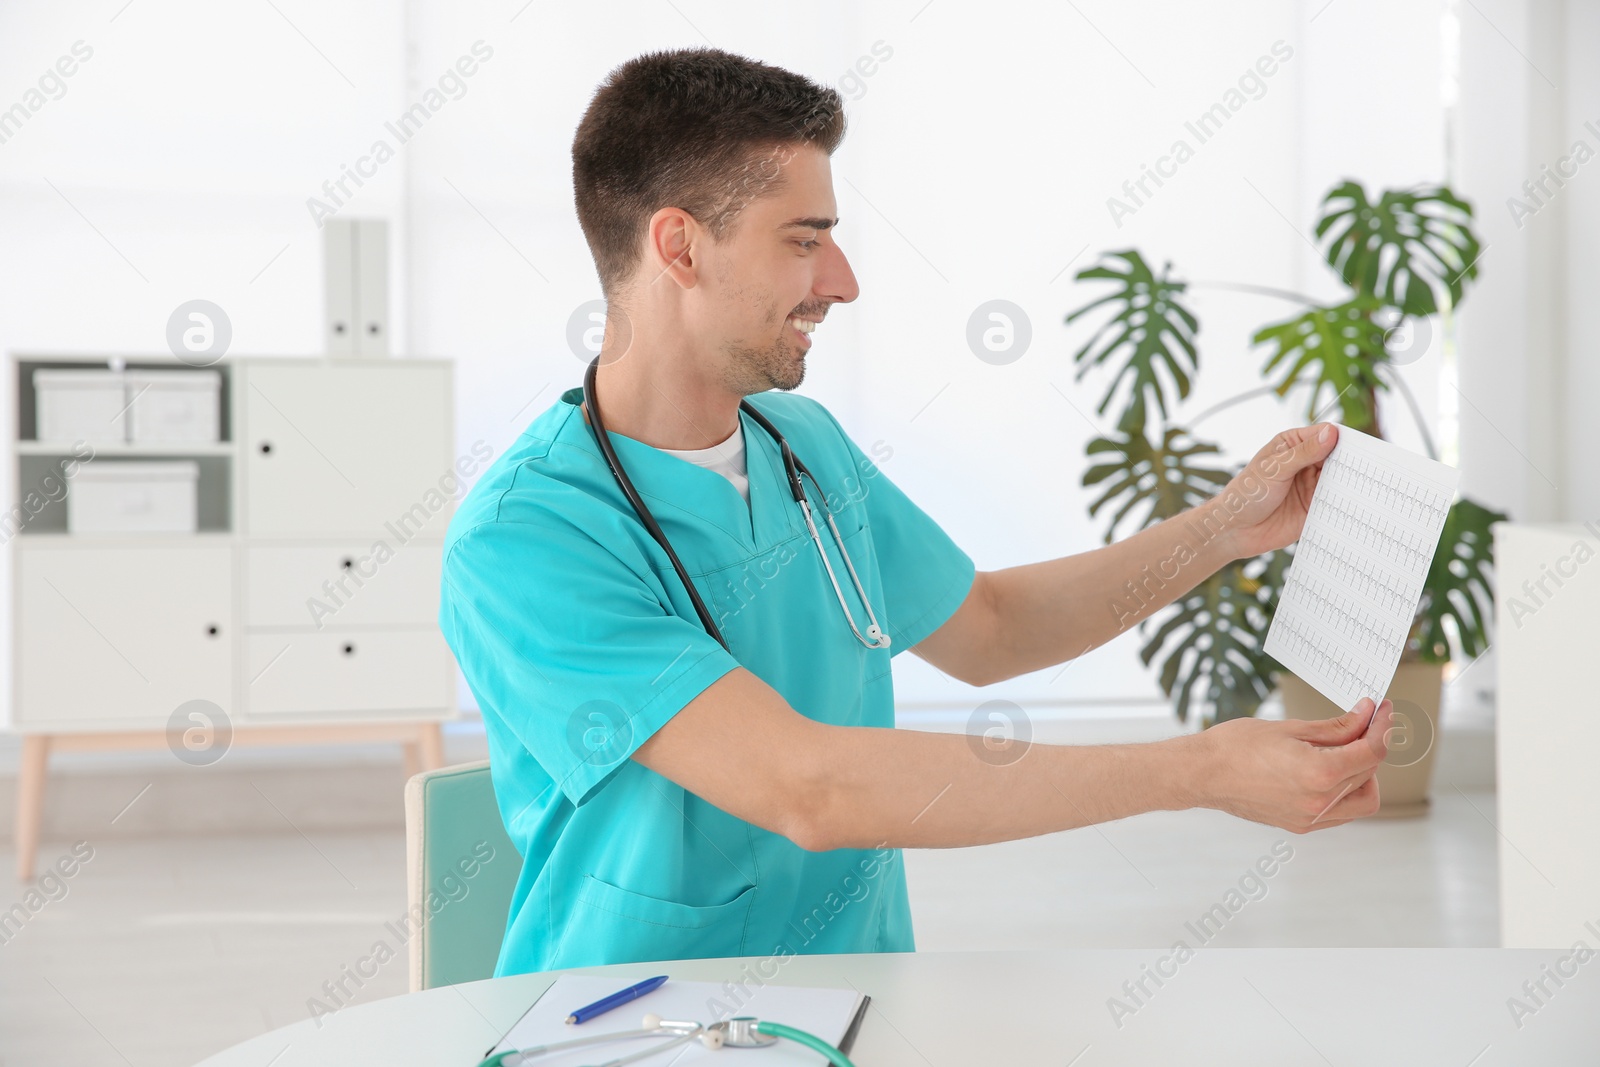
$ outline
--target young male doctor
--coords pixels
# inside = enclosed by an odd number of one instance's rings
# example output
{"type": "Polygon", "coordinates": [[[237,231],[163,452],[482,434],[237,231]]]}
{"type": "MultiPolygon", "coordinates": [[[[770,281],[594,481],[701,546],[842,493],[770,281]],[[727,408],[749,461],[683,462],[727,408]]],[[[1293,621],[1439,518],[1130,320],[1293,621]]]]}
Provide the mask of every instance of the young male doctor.
{"type": "Polygon", "coordinates": [[[798,394],[813,336],[833,305],[855,300],[859,289],[841,246],[829,160],[846,127],[839,95],[785,70],[705,48],[643,56],[615,69],[593,97],[572,146],[576,207],[609,307],[591,408],[577,387],[540,415],[477,483],[453,519],[446,542],[440,623],[485,717],[496,798],[523,863],[499,960],[498,974],[644,960],[914,949],[900,849],[974,845],[1056,832],[1151,811],[1206,807],[1302,833],[1373,814],[1391,709],[1368,702],[1325,722],[1229,721],[1196,735],[1145,745],[983,747],[964,736],[895,730],[890,656],[906,651],[977,687],[1058,664],[1104,642],[1178,598],[1225,564],[1295,542],[1336,429],[1321,425],[1284,431],[1211,501],[1108,547],[1030,565],[979,573],[970,558],[863,453],[822,405],[798,394]],[[616,458],[723,636],[707,628],[672,560],[620,486],[590,424],[597,406],[616,458]],[[812,476],[802,479],[820,536],[814,542],[777,439],[739,407],[747,397],[812,476]],[[1129,581],[1142,587],[1133,616],[1105,607],[1126,600],[1129,581]],[[1151,584],[1147,567],[1174,559],[1176,576],[1151,584]]]}

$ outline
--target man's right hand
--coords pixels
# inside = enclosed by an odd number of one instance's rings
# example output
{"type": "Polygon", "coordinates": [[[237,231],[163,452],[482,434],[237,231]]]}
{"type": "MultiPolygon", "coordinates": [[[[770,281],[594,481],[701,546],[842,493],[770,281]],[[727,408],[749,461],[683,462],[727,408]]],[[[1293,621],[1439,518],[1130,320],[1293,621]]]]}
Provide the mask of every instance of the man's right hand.
{"type": "Polygon", "coordinates": [[[1243,718],[1220,723],[1193,738],[1206,753],[1209,770],[1197,784],[1197,804],[1298,833],[1311,832],[1375,814],[1381,805],[1375,772],[1387,754],[1387,736],[1393,720],[1392,703],[1386,699],[1373,715],[1373,701],[1364,697],[1351,711],[1332,719],[1271,721],[1243,718]]]}

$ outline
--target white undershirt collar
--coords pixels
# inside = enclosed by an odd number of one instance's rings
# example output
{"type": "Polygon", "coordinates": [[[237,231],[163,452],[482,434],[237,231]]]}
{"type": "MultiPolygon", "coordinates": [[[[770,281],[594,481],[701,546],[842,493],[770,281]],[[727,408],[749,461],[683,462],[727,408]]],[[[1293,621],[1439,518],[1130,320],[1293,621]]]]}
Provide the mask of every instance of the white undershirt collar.
{"type": "Polygon", "coordinates": [[[724,441],[705,449],[693,450],[678,450],[660,449],[665,453],[721,474],[731,482],[748,505],[749,499],[746,453],[742,419],[731,436],[724,441]]]}

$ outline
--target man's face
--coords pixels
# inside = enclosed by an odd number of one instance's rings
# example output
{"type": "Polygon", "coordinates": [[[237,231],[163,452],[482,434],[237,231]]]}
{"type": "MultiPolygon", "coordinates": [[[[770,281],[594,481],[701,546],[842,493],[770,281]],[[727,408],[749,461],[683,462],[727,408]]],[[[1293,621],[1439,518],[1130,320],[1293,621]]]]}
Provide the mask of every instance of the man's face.
{"type": "Polygon", "coordinates": [[[804,380],[806,354],[813,341],[807,329],[816,327],[834,303],[854,301],[859,291],[853,272],[832,234],[837,215],[828,154],[809,146],[785,146],[763,158],[768,168],[781,170],[781,186],[733,207],[737,213],[722,240],[709,242],[698,294],[703,303],[695,317],[719,340],[724,384],[740,396],[772,389],[793,390],[804,380]]]}

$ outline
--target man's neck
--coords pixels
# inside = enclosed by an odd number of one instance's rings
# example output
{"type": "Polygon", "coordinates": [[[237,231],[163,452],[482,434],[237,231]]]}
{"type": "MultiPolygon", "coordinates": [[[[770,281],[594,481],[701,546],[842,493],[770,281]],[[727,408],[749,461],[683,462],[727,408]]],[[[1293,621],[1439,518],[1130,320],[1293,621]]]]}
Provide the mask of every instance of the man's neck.
{"type": "Polygon", "coordinates": [[[606,429],[659,449],[692,450],[708,449],[729,439],[738,430],[740,397],[727,391],[720,381],[694,372],[685,358],[676,359],[664,352],[643,353],[635,349],[618,359],[603,352],[595,386],[606,429]]]}

